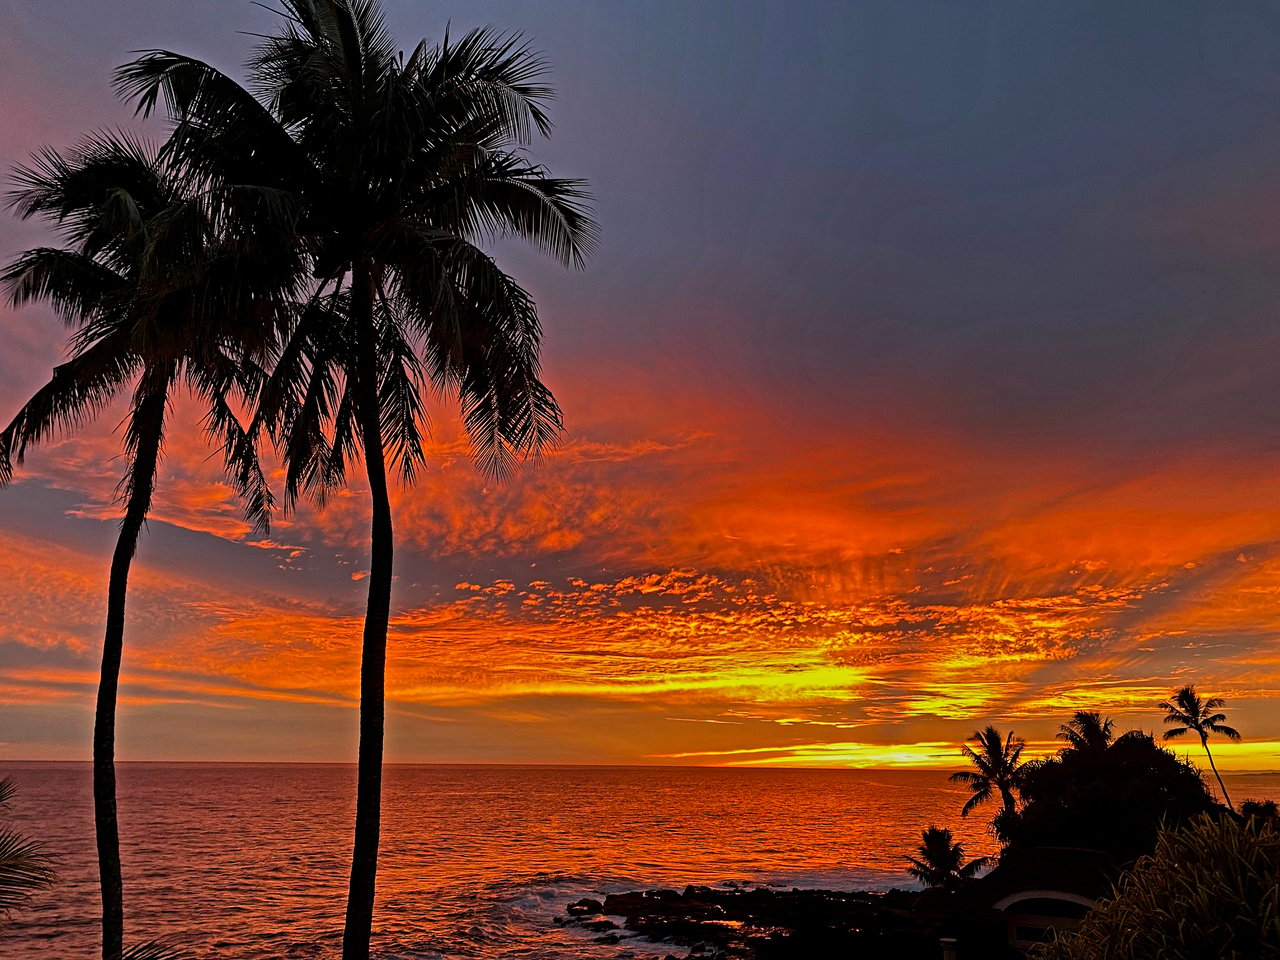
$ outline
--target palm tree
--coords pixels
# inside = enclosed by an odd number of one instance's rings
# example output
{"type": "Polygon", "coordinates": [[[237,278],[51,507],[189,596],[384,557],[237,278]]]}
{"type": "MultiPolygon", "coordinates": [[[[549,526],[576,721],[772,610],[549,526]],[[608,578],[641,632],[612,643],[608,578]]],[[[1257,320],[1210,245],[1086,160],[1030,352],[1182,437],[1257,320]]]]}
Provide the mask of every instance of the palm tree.
{"type": "Polygon", "coordinates": [[[362,640],[360,726],[355,835],[343,948],[344,960],[366,960],[369,949],[378,858],[387,635],[393,575],[393,528],[388,486],[389,467],[410,482],[421,463],[422,394],[428,384],[456,396],[481,467],[494,475],[555,439],[562,423],[559,407],[539,378],[540,327],[534,302],[479,246],[494,237],[520,236],[567,264],[581,264],[597,238],[581,182],[553,178],[523,155],[533,131],[549,134],[542,61],[518,38],[481,30],[397,55],[376,0],[283,0],[285,25],[261,44],[250,66],[252,92],[200,60],[166,51],[151,51],[117,73],[118,86],[149,113],[163,96],[176,127],[169,143],[175,161],[211,180],[274,191],[296,220],[295,248],[305,252],[313,287],[276,355],[274,371],[259,399],[259,421],[272,431],[286,462],[286,507],[304,492],[320,498],[344,481],[348,461],[362,459],[372,501],[368,596],[362,640]]]}
{"type": "MultiPolygon", "coordinates": [[[[0,826],[0,928],[11,911],[23,905],[35,891],[50,885],[55,877],[41,844],[31,840],[11,828],[0,826]]],[[[15,788],[11,778],[0,779],[0,808],[7,806],[14,794],[15,788]]]]}
{"type": "Polygon", "coordinates": [[[962,808],[961,815],[966,817],[972,810],[992,797],[993,791],[998,791],[1002,800],[1001,815],[1008,816],[1016,811],[1014,792],[1021,782],[1021,755],[1026,745],[1023,739],[1015,736],[1011,730],[1004,738],[994,726],[976,732],[960,750],[976,769],[956,772],[950,775],[950,781],[969,784],[973,792],[962,808]]]}
{"type": "Polygon", "coordinates": [[[989,858],[981,857],[965,863],[962,844],[953,841],[951,830],[932,826],[922,832],[922,842],[918,848],[919,857],[905,857],[913,865],[907,868],[907,872],[930,888],[940,888],[951,891],[959,887],[961,883],[973,878],[989,862],[989,858]]]}
{"type": "Polygon", "coordinates": [[[231,478],[245,498],[247,513],[260,528],[266,526],[273,499],[258,465],[252,435],[243,429],[233,410],[235,395],[255,388],[251,356],[271,343],[270,302],[259,295],[260,280],[280,274],[280,251],[268,269],[253,236],[218,235],[208,198],[177,178],[151,149],[124,135],[95,135],[84,140],[64,156],[48,150],[16,174],[18,186],[8,200],[21,218],[44,217],[60,227],[66,246],[29,249],[14,260],[0,277],[15,305],[45,300],[72,328],[70,356],[0,434],[0,484],[7,483],[30,446],[81,426],[121,393],[131,390],[124,446],[126,466],[120,488],[125,509],[110,568],[105,631],[93,737],[93,791],[102,903],[103,958],[119,960],[123,951],[123,903],[114,763],[115,719],[130,566],[152,502],[172,398],[183,384],[199,397],[207,410],[204,426],[223,451],[231,478]]]}
{"type": "Polygon", "coordinates": [[[1175,739],[1193,730],[1199,737],[1229,808],[1235,810],[1208,746],[1209,733],[1222,735],[1234,742],[1242,740],[1238,730],[1224,724],[1227,716],[1221,711],[1226,701],[1217,697],[1202,701],[1195,691],[1194,686],[1186,686],[1174,692],[1170,701],[1162,701],[1159,705],[1166,713],[1164,724],[1175,725],[1164,732],[1164,740],[1175,739]]]}
{"type": "Polygon", "coordinates": [[[1113,741],[1114,722],[1109,718],[1103,718],[1099,712],[1087,711],[1076,711],[1069,722],[1061,725],[1057,738],[1068,743],[1065,749],[1081,753],[1098,754],[1106,751],[1113,741]]]}

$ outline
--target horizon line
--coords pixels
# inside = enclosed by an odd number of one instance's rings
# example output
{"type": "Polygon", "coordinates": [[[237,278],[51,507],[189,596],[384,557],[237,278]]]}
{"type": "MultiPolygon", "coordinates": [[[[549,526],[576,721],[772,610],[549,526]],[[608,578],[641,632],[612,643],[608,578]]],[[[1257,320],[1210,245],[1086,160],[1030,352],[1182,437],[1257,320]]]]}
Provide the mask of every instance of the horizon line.
{"type": "MultiPolygon", "coordinates": [[[[944,772],[955,769],[959,764],[944,766],[860,766],[776,765],[637,763],[597,763],[530,761],[387,761],[383,767],[495,767],[540,768],[716,770],[870,772],[944,772]]],[[[308,766],[357,767],[357,761],[319,760],[154,759],[139,760],[116,760],[115,765],[169,765],[308,766]]],[[[92,766],[92,759],[42,758],[0,758],[0,774],[6,764],[74,764],[92,766]]],[[[1223,775],[1280,775],[1280,768],[1262,769],[1223,769],[1223,775]]]]}

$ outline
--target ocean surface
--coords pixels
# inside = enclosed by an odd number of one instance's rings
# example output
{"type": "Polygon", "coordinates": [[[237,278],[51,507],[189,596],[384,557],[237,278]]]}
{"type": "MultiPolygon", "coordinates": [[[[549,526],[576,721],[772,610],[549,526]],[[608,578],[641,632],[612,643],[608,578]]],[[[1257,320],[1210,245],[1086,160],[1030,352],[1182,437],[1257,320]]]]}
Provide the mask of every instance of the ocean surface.
{"type": "MultiPolygon", "coordinates": [[[[569,902],[642,887],[736,883],[868,890],[910,886],[903,859],[928,825],[950,826],[972,856],[993,851],[984,816],[959,817],[965,791],[949,785],[944,772],[617,767],[456,766],[388,766],[374,951],[381,960],[662,958],[669,950],[637,939],[603,945],[588,934],[555,926],[569,902]]],[[[167,936],[199,958],[329,960],[339,955],[353,807],[354,767],[344,765],[132,764],[119,767],[128,942],[167,936]]],[[[23,831],[46,842],[60,879],[0,932],[0,955],[7,960],[88,960],[95,955],[98,904],[88,763],[0,763],[0,777],[11,776],[20,790],[10,813],[23,831]]],[[[1234,799],[1280,796],[1280,775],[1237,775],[1227,780],[1234,799]]]]}

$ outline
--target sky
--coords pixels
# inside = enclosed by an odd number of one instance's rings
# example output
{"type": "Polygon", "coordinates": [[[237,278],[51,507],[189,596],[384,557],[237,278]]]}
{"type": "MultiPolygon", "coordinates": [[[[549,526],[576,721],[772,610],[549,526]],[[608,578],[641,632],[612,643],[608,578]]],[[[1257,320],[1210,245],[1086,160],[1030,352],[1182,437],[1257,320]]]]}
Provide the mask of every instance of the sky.
{"type": "MultiPolygon", "coordinates": [[[[1245,743],[1214,745],[1221,768],[1280,770],[1280,324],[1280,12],[1267,3],[653,0],[386,2],[401,45],[482,24],[525,32],[553,65],[555,134],[531,150],[558,175],[589,179],[604,242],[585,271],[568,271],[507,243],[494,252],[537,299],[545,328],[545,374],[567,414],[562,444],[502,485],[480,477],[447,405],[437,409],[426,475],[393,495],[398,545],[388,672],[389,761],[955,767],[959,742],[990,722],[1046,750],[1073,709],[1103,710],[1123,728],[1160,729],[1158,702],[1182,684],[1224,698],[1245,743]]],[[[156,504],[131,579],[119,732],[121,759],[354,760],[368,494],[357,481],[323,510],[308,505],[255,535],[203,443],[194,402],[176,404],[156,504]]],[[[121,463],[118,407],[78,433],[38,448],[0,498],[0,758],[87,758],[121,463]]],[[[105,10],[72,0],[10,0],[0,15],[0,166],[108,126],[165,135],[111,96],[109,74],[135,50],[168,46],[236,72],[273,14],[244,0],[128,0],[105,10]]],[[[7,419],[61,358],[65,331],[44,307],[0,308],[0,417],[7,419]]],[[[0,258],[51,239],[45,227],[0,216],[0,258]]]]}

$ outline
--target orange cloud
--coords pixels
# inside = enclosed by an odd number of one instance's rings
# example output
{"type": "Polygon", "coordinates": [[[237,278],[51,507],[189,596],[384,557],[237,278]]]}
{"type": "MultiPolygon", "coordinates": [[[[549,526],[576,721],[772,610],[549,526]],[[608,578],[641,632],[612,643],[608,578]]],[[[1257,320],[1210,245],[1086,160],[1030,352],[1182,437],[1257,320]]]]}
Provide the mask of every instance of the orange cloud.
{"type": "MultiPolygon", "coordinates": [[[[638,724],[612,758],[755,763],[932,763],[979,724],[995,719],[1045,743],[1071,709],[1102,709],[1129,723],[1155,725],[1154,702],[1191,679],[1243,704],[1243,725],[1265,740],[1280,734],[1253,694],[1280,689],[1280,666],[1267,653],[1280,585],[1280,518],[1270,463],[1218,454],[1107,464],[1033,446],[1020,453],[929,432],[847,427],[838,438],[765,419],[730,395],[705,414],[638,403],[627,419],[587,417],[563,445],[505,485],[489,484],[472,468],[454,424],[441,420],[422,482],[396,494],[398,569],[387,691],[407,723],[428,707],[456,727],[535,723],[556,738],[589,709],[622,710],[638,724]]],[[[269,539],[254,539],[196,432],[177,431],[168,449],[155,521],[227,542],[226,549],[270,555],[286,579],[261,583],[226,569],[203,581],[138,560],[126,663],[146,676],[131,695],[137,704],[273,702],[348,707],[356,696],[367,500],[357,479],[322,511],[306,504],[269,539]],[[306,586],[337,575],[351,593],[306,586]]],[[[105,558],[14,536],[0,596],[34,610],[5,639],[87,661],[96,648],[105,582],[105,558]]],[[[114,437],[104,432],[33,454],[30,474],[85,499],[67,524],[112,515],[114,437]]],[[[0,693],[17,703],[70,695],[52,672],[5,670],[0,663],[0,693]]]]}

